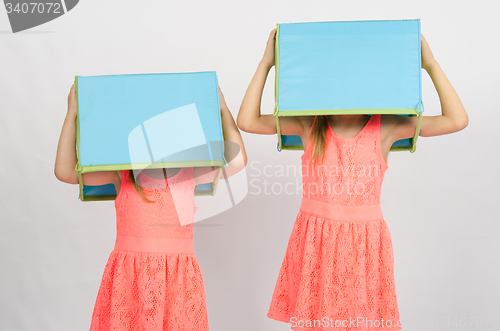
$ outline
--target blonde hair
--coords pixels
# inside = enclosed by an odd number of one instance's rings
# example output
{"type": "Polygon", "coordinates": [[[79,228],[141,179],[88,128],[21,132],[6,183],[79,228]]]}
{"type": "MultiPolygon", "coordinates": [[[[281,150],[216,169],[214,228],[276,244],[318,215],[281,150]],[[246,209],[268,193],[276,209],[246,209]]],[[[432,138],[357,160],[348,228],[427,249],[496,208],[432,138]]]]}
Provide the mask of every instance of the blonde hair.
{"type": "Polygon", "coordinates": [[[150,200],[145,196],[143,187],[135,181],[134,175],[134,171],[130,169],[129,174],[129,180],[131,183],[135,191],[140,195],[141,195],[144,200],[149,203],[153,203],[157,201],[152,201],[150,200]]]}

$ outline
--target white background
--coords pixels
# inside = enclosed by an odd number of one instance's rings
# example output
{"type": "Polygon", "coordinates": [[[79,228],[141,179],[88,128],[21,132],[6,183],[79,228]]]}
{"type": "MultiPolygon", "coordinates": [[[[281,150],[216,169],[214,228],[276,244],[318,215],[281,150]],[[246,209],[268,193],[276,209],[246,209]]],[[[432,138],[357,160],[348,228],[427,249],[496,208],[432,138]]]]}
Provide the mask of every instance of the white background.
{"type": "MultiPolygon", "coordinates": [[[[500,330],[500,324],[500,241],[498,128],[500,124],[499,99],[499,37],[497,1],[386,1],[275,1],[267,0],[241,1],[97,1],[85,0],[60,18],[22,33],[12,34],[5,9],[0,8],[0,215],[0,330],[88,330],[94,303],[104,266],[115,242],[115,212],[113,202],[80,202],[77,186],[58,182],[53,173],[56,147],[67,107],[67,95],[75,75],[200,71],[215,70],[230,109],[236,117],[244,93],[262,55],[269,32],[278,23],[317,21],[420,18],[424,34],[436,58],[459,94],[470,117],[470,125],[464,131],[447,136],[419,139],[417,153],[391,152],[382,194],[382,207],[393,238],[396,287],[401,318],[405,330],[500,330]]],[[[289,325],[269,319],[266,315],[291,230],[300,204],[301,194],[257,194],[256,186],[249,186],[249,194],[241,203],[228,211],[195,224],[195,251],[204,276],[210,330],[289,330],[289,325]]],[[[270,183],[300,183],[300,175],[266,177],[261,171],[267,164],[271,172],[286,164],[300,165],[300,151],[276,151],[276,136],[260,136],[243,133],[248,155],[248,179],[263,190],[265,179],[270,183]]],[[[423,71],[423,95],[426,115],[439,114],[439,100],[428,75],[423,71]]],[[[271,71],[263,100],[263,112],[272,113],[274,72],[271,71]]]]}

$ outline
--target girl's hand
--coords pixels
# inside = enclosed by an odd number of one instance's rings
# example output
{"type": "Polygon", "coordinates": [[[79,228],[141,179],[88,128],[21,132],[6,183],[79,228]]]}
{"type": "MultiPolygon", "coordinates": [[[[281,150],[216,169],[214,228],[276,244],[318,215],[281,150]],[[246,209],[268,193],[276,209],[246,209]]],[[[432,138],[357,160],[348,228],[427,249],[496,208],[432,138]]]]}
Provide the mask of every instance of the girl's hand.
{"type": "Polygon", "coordinates": [[[73,84],[68,95],[68,114],[69,114],[76,117],[77,115],[77,110],[76,93],[76,89],[74,84],[73,84]]]}
{"type": "Polygon", "coordinates": [[[429,70],[434,63],[436,63],[436,61],[430,48],[424,36],[422,34],[421,36],[421,48],[422,66],[426,71],[430,71],[429,70]]]}
{"type": "Polygon", "coordinates": [[[262,63],[269,67],[269,68],[275,65],[275,44],[276,28],[271,31],[271,32],[269,36],[264,54],[262,61],[262,63]]]}

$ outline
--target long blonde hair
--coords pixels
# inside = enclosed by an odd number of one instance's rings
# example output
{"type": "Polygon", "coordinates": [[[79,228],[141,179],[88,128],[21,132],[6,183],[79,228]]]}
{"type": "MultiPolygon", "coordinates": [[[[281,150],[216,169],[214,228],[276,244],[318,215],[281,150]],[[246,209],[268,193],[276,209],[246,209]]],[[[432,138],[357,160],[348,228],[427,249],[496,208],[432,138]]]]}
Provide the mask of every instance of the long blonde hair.
{"type": "Polygon", "coordinates": [[[316,116],[308,140],[308,144],[313,144],[313,150],[311,159],[309,161],[310,166],[313,162],[315,165],[323,163],[324,156],[324,152],[326,147],[326,134],[328,125],[328,119],[326,115],[321,116],[316,116]]]}

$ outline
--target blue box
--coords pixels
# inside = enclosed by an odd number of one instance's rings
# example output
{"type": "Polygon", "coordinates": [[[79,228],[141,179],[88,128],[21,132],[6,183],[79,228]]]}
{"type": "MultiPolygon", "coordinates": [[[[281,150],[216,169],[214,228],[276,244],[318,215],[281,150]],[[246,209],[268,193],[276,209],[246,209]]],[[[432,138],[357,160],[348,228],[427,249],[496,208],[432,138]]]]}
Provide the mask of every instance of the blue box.
{"type": "Polygon", "coordinates": [[[220,111],[217,76],[215,72],[195,72],[190,73],[126,74],[122,75],[80,76],[75,77],[78,110],[77,123],[77,145],[78,163],[76,168],[79,173],[80,197],[81,201],[108,200],[116,199],[116,192],[113,184],[94,186],[84,185],[81,175],[86,172],[178,167],[202,167],[211,166],[218,167],[219,171],[214,183],[196,185],[195,195],[215,195],[218,180],[226,163],[224,156],[224,146],[220,111]]]}
{"type": "Polygon", "coordinates": [[[280,135],[279,116],[293,116],[345,114],[393,114],[405,116],[419,116],[417,132],[413,138],[397,141],[390,150],[406,150],[415,151],[423,107],[421,93],[421,46],[420,19],[407,20],[367,21],[350,21],[277,24],[275,54],[275,105],[274,114],[276,118],[278,138],[278,149],[303,150],[302,142],[299,136],[280,135]]]}

